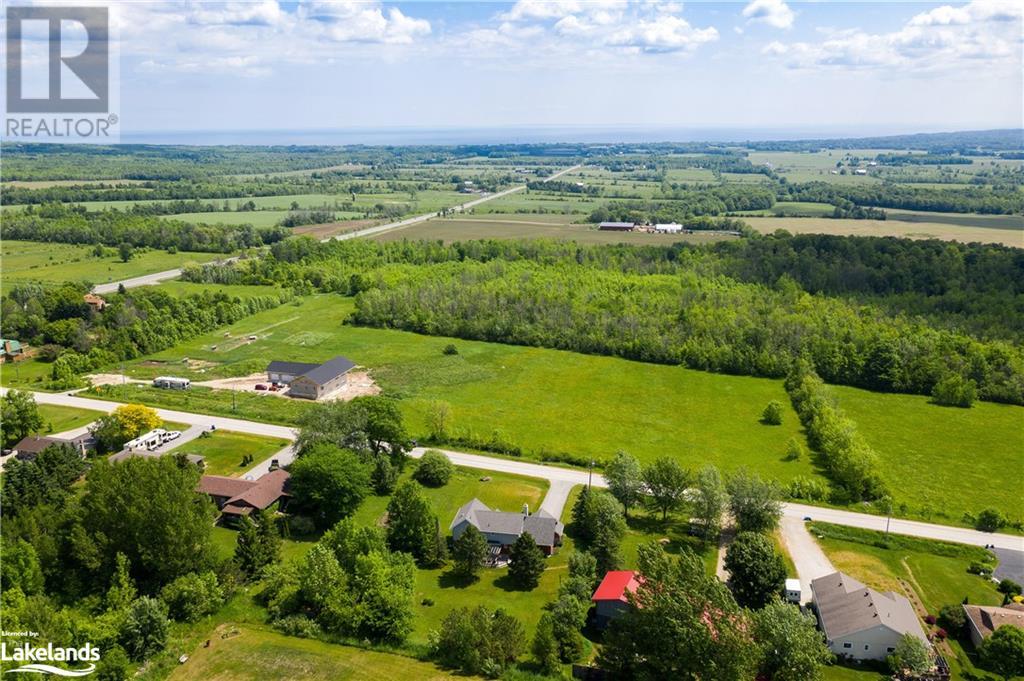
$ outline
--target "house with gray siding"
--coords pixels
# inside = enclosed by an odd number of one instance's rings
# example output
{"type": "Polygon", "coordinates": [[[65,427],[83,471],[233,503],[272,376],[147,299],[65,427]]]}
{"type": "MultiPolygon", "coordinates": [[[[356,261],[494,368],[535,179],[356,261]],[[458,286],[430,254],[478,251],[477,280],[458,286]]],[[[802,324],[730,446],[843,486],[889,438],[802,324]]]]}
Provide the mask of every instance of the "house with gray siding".
{"type": "Polygon", "coordinates": [[[530,534],[538,546],[547,555],[551,555],[556,547],[561,544],[564,527],[562,523],[542,509],[531,516],[526,506],[521,513],[494,511],[475,498],[459,508],[449,528],[455,541],[471,525],[477,528],[484,536],[491,547],[504,551],[515,542],[517,538],[525,532],[530,534]]]}
{"type": "Polygon", "coordinates": [[[341,355],[321,364],[314,364],[297,362],[271,361],[267,368],[268,380],[273,384],[289,386],[288,395],[316,400],[341,388],[347,383],[347,373],[355,367],[354,363],[341,355]]]}

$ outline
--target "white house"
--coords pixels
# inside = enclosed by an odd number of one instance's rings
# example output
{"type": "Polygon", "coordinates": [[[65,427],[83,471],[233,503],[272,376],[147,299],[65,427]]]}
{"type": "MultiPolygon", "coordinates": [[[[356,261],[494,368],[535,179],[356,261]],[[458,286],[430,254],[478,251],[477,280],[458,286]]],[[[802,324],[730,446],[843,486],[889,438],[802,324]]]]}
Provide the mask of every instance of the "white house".
{"type": "Polygon", "coordinates": [[[811,581],[811,590],[819,624],[826,638],[827,647],[836,655],[857,660],[883,660],[893,651],[903,634],[910,634],[930,645],[910,602],[904,597],[893,592],[881,593],[840,572],[837,572],[811,581]]]}
{"type": "Polygon", "coordinates": [[[683,228],[681,224],[673,223],[659,223],[654,225],[654,231],[660,233],[680,233],[683,228]]]}

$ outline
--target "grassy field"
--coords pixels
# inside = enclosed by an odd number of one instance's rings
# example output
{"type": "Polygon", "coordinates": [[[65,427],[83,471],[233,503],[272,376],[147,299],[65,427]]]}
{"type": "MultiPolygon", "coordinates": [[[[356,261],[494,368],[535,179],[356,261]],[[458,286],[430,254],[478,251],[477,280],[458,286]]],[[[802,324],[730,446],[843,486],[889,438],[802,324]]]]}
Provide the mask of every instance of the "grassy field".
{"type": "Polygon", "coordinates": [[[175,453],[202,455],[205,459],[205,473],[211,475],[239,476],[250,467],[268,458],[288,445],[288,441],[247,434],[219,430],[205,437],[195,439],[176,449],[175,453]],[[253,463],[243,465],[242,460],[245,455],[252,455],[253,463]]]}
{"type": "MultiPolygon", "coordinates": [[[[183,356],[211,363],[204,373],[191,378],[242,375],[263,369],[269,360],[320,361],[341,354],[368,368],[386,393],[400,397],[413,436],[425,435],[424,415],[432,401],[443,400],[452,404],[452,430],[488,438],[496,431],[535,456],[561,451],[604,460],[623,448],[645,461],[667,453],[692,466],[713,463],[728,471],[746,465],[783,480],[815,473],[809,461],[783,462],[787,439],[800,433],[796,416],[787,406],[786,423],[778,428],[758,423],[765,404],[774,399],[789,405],[780,381],[726,376],[612,358],[480,342],[454,341],[460,354],[450,357],[441,352],[451,339],[387,330],[352,327],[342,323],[352,309],[351,299],[324,295],[304,299],[300,306],[288,305],[252,316],[232,326],[130,364],[127,371],[136,378],[149,378],[170,371],[190,375],[178,367],[183,356]],[[235,336],[260,331],[258,341],[232,348],[220,344],[225,330],[235,336]],[[310,320],[317,320],[314,332],[310,328],[310,320]]],[[[230,407],[231,393],[212,394],[199,388],[175,395],[143,388],[131,388],[133,397],[175,408],[205,409],[215,402],[230,407]]],[[[249,408],[279,412],[275,421],[286,421],[307,404],[239,393],[238,415],[247,419],[267,412],[248,412],[249,408]]]]}
{"type": "Polygon", "coordinates": [[[169,676],[170,681],[261,681],[265,679],[361,681],[394,681],[404,679],[438,681],[458,678],[438,669],[435,665],[404,656],[331,644],[313,640],[289,637],[260,626],[223,624],[210,638],[211,646],[198,648],[190,654],[190,659],[169,676]]]}
{"type": "Polygon", "coordinates": [[[45,284],[52,284],[65,281],[88,281],[94,284],[105,283],[139,276],[178,267],[190,262],[206,262],[225,256],[221,254],[182,252],[171,254],[161,250],[137,250],[132,258],[126,263],[122,263],[115,250],[107,247],[105,256],[99,257],[93,255],[93,246],[6,240],[0,241],[0,256],[3,262],[2,291],[6,291],[13,284],[23,281],[36,281],[45,284]]]}
{"type": "Polygon", "coordinates": [[[918,516],[946,522],[957,522],[964,511],[975,513],[991,505],[1016,519],[1024,515],[1019,484],[1008,483],[1001,472],[1024,470],[1024,449],[1020,448],[1024,408],[978,401],[970,410],[933,405],[928,397],[879,393],[835,385],[833,392],[842,408],[858,425],[861,432],[883,461],[880,474],[896,493],[897,503],[904,503],[918,516]]]}
{"type": "Polygon", "coordinates": [[[62,406],[39,404],[38,409],[39,414],[43,421],[45,432],[58,433],[84,426],[103,416],[102,412],[62,406]]]}
{"type": "Polygon", "coordinates": [[[792,233],[814,233],[862,236],[891,236],[916,239],[938,239],[950,241],[995,243],[1024,248],[1024,220],[1018,216],[993,216],[934,213],[920,213],[888,211],[888,220],[865,220],[820,218],[748,217],[742,218],[761,233],[771,233],[779,229],[784,229],[792,233]]]}
{"type": "Polygon", "coordinates": [[[698,233],[682,235],[611,232],[598,231],[594,226],[586,224],[571,224],[583,216],[512,214],[469,214],[452,218],[434,219],[403,228],[386,232],[374,237],[377,241],[418,240],[441,240],[447,242],[483,239],[545,238],[574,241],[590,244],[657,244],[666,245],[683,241],[694,243],[703,243],[734,238],[730,236],[698,233]]]}

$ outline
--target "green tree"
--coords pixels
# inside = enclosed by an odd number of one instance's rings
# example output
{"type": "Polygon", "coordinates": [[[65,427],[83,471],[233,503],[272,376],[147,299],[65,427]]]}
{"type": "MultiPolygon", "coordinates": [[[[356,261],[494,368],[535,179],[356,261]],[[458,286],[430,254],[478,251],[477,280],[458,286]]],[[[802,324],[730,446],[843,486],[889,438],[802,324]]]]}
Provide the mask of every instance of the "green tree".
{"type": "Polygon", "coordinates": [[[266,510],[257,509],[249,516],[242,519],[238,535],[234,557],[241,571],[250,578],[258,577],[264,568],[280,559],[281,540],[273,519],[266,510]]]}
{"type": "Polygon", "coordinates": [[[561,668],[558,643],[555,639],[550,614],[544,613],[538,623],[532,643],[531,650],[535,662],[540,672],[545,675],[552,676],[557,675],[561,668]]]}
{"type": "Polygon", "coordinates": [[[617,678],[693,680],[713,678],[717,681],[747,681],[754,676],[757,660],[757,651],[750,634],[750,623],[723,583],[706,572],[699,558],[691,552],[685,551],[677,557],[670,556],[656,543],[641,545],[638,551],[638,567],[644,578],[632,600],[636,607],[629,607],[622,616],[613,621],[606,632],[597,663],[617,678]]]}
{"type": "Polygon", "coordinates": [[[762,676],[776,681],[817,681],[822,678],[822,667],[831,663],[833,656],[826,646],[823,635],[818,631],[814,617],[802,614],[797,608],[776,598],[752,615],[754,627],[753,633],[759,649],[761,659],[759,667],[762,676]]]}
{"type": "Polygon", "coordinates": [[[444,566],[448,558],[448,550],[446,538],[442,532],[439,521],[436,515],[433,517],[434,529],[431,535],[423,561],[424,566],[431,568],[439,568],[444,566]]]}
{"type": "Polygon", "coordinates": [[[126,263],[132,258],[134,251],[133,246],[129,243],[119,243],[118,250],[119,256],[122,262],[126,263]]]}
{"type": "Polygon", "coordinates": [[[781,425],[784,411],[782,403],[777,400],[771,400],[762,412],[761,422],[767,425],[781,425]]]}
{"type": "Polygon", "coordinates": [[[131,604],[121,634],[121,644],[133,660],[140,661],[163,649],[166,644],[169,626],[166,607],[159,599],[142,596],[131,604]]]}
{"type": "Polygon", "coordinates": [[[9,448],[28,435],[39,432],[43,425],[34,397],[29,393],[17,390],[9,390],[0,403],[0,428],[2,432],[3,448],[9,448]]]}
{"type": "Polygon", "coordinates": [[[201,574],[192,573],[179,577],[162,589],[161,598],[167,604],[170,616],[176,620],[186,622],[195,622],[205,616],[213,613],[223,604],[224,596],[216,575],[212,572],[208,571],[201,574]]]}
{"type": "Polygon", "coordinates": [[[403,554],[384,554],[377,551],[356,558],[355,566],[351,582],[355,591],[354,617],[355,621],[354,633],[369,640],[396,643],[401,643],[412,630],[414,616],[412,599],[415,586],[415,567],[410,556],[403,554]]]}
{"type": "Polygon", "coordinates": [[[310,516],[318,527],[327,528],[354,512],[368,492],[370,475],[365,464],[353,453],[328,444],[318,444],[306,450],[291,466],[290,486],[294,510],[310,516]]]}
{"type": "Polygon", "coordinates": [[[428,408],[426,418],[428,432],[431,440],[435,442],[444,442],[447,438],[452,425],[451,405],[447,402],[439,400],[434,400],[428,408]]]}
{"type": "Polygon", "coordinates": [[[762,481],[757,475],[745,470],[740,470],[728,479],[727,485],[730,511],[741,531],[762,532],[776,529],[781,515],[781,491],[775,481],[762,481]]]}
{"type": "Polygon", "coordinates": [[[699,534],[706,541],[716,541],[721,530],[723,516],[728,498],[725,485],[717,469],[709,465],[699,471],[696,478],[693,503],[693,517],[699,521],[699,534]]]}
{"type": "Polygon", "coordinates": [[[445,667],[457,669],[466,674],[485,674],[493,678],[500,676],[504,669],[513,664],[525,648],[525,632],[521,623],[517,619],[501,610],[491,611],[482,605],[474,609],[462,608],[453,610],[444,618],[440,629],[431,633],[432,642],[431,646],[434,657],[445,667]]]}
{"type": "Polygon", "coordinates": [[[724,564],[729,576],[728,584],[736,600],[740,605],[755,609],[762,608],[781,594],[786,578],[785,562],[776,550],[772,541],[764,534],[749,532],[740,532],[729,546],[726,553],[724,564]]]}
{"type": "Polygon", "coordinates": [[[454,471],[454,466],[446,455],[436,450],[427,450],[419,461],[413,474],[413,478],[425,486],[434,487],[441,487],[447,484],[454,471]]]}
{"type": "Polygon", "coordinates": [[[545,568],[545,557],[532,535],[524,531],[515,541],[509,549],[509,562],[508,575],[511,580],[521,588],[529,590],[535,589],[545,568]]]}
{"type": "Polygon", "coordinates": [[[96,675],[97,681],[124,681],[130,677],[130,661],[124,649],[120,645],[116,645],[111,648],[104,649],[100,660],[97,664],[96,675]]]}
{"type": "Polygon", "coordinates": [[[388,505],[388,527],[387,534],[389,547],[394,551],[403,551],[415,557],[417,561],[423,562],[430,552],[434,539],[435,522],[436,518],[418,483],[409,479],[397,488],[388,505]]]}
{"type": "Polygon", "coordinates": [[[641,466],[635,458],[623,451],[619,451],[612,460],[606,465],[604,475],[609,491],[623,506],[626,517],[630,508],[640,502],[643,497],[643,480],[641,466]]]}
{"type": "Polygon", "coordinates": [[[969,408],[977,398],[977,388],[974,381],[965,378],[958,374],[949,374],[935,383],[931,394],[934,402],[939,405],[969,408]]]}
{"type": "Polygon", "coordinates": [[[44,586],[44,577],[37,553],[33,545],[22,539],[5,542],[2,549],[3,555],[3,569],[0,573],[0,587],[3,591],[16,588],[27,596],[31,596],[42,593],[44,586]]]}
{"type": "Polygon", "coordinates": [[[791,437],[787,442],[786,459],[788,461],[796,461],[804,458],[804,448],[800,441],[795,437],[791,437]]]}
{"type": "Polygon", "coordinates": [[[982,643],[978,651],[982,668],[995,672],[1007,679],[1024,675],[1024,629],[1013,626],[1004,625],[996,629],[992,635],[982,643]]]}
{"type": "Polygon", "coordinates": [[[976,529],[986,532],[996,532],[1006,525],[1006,520],[1002,513],[997,509],[987,508],[979,513],[975,523],[976,529]]]}
{"type": "Polygon", "coordinates": [[[395,489],[399,476],[399,472],[393,464],[388,456],[384,455],[372,455],[373,465],[370,477],[370,481],[375,494],[382,496],[390,495],[395,489]]]}
{"type": "Polygon", "coordinates": [[[566,591],[560,594],[558,598],[549,606],[554,637],[558,645],[558,655],[562,661],[568,663],[577,661],[581,659],[585,650],[585,642],[580,630],[585,626],[587,614],[590,606],[589,597],[585,599],[580,598],[575,594],[566,591]]]}
{"type": "Polygon", "coordinates": [[[214,563],[211,532],[214,509],[211,503],[198,497],[195,492],[200,473],[194,466],[180,466],[173,457],[146,458],[136,457],[114,464],[101,461],[94,464],[87,477],[71,537],[72,553],[85,568],[101,573],[104,581],[114,570],[114,557],[121,550],[130,562],[133,576],[142,586],[158,587],[184,574],[203,571],[214,563]]]}
{"type": "Polygon", "coordinates": [[[938,619],[939,625],[946,629],[950,636],[956,637],[962,632],[966,624],[966,615],[961,604],[949,604],[941,607],[939,612],[938,619]]]}
{"type": "Polygon", "coordinates": [[[469,525],[455,541],[453,545],[452,556],[457,572],[467,578],[474,577],[482,566],[487,555],[488,547],[486,539],[475,526],[469,525]]]}
{"type": "Polygon", "coordinates": [[[661,512],[663,521],[667,520],[668,513],[677,510],[681,505],[688,487],[691,481],[689,473],[673,459],[666,457],[661,457],[643,469],[643,481],[648,491],[651,505],[657,510],[661,512]]]}
{"type": "Polygon", "coordinates": [[[130,574],[130,561],[123,553],[118,552],[115,558],[115,568],[105,600],[107,610],[112,611],[127,612],[130,606],[137,596],[137,589],[135,583],[130,574]]]}
{"type": "Polygon", "coordinates": [[[70,493],[72,488],[86,470],[86,465],[77,449],[68,445],[60,444],[47,447],[32,460],[24,461],[14,459],[7,462],[1,484],[2,505],[4,516],[10,518],[43,505],[50,505],[61,509],[70,493]]]}
{"type": "Polygon", "coordinates": [[[888,656],[887,661],[890,668],[894,673],[909,672],[916,675],[924,672],[932,667],[932,656],[928,645],[918,637],[908,633],[903,635],[897,643],[893,652],[888,656]]]}

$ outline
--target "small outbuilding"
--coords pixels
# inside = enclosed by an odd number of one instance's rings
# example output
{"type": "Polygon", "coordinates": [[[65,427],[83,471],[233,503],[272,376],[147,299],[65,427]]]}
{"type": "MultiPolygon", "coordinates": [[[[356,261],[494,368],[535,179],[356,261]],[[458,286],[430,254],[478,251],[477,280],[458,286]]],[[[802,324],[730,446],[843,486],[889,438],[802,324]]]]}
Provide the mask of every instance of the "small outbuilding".
{"type": "Polygon", "coordinates": [[[784,589],[785,593],[785,599],[787,602],[799,605],[801,601],[802,589],[800,579],[788,578],[785,581],[785,585],[784,589]]]}
{"type": "Polygon", "coordinates": [[[601,222],[598,226],[599,231],[633,231],[635,227],[635,223],[629,222],[601,222]]]}
{"type": "Polygon", "coordinates": [[[654,231],[658,233],[681,233],[683,229],[683,225],[676,223],[659,223],[654,225],[654,231]]]}
{"type": "Polygon", "coordinates": [[[622,615],[629,606],[627,594],[634,593],[639,588],[641,580],[635,571],[608,571],[604,577],[593,595],[592,600],[595,604],[595,611],[596,625],[600,628],[604,628],[614,619],[622,615]]]}
{"type": "Polygon", "coordinates": [[[11,339],[0,339],[0,363],[4,363],[18,361],[24,357],[24,349],[20,341],[11,339]]]}

